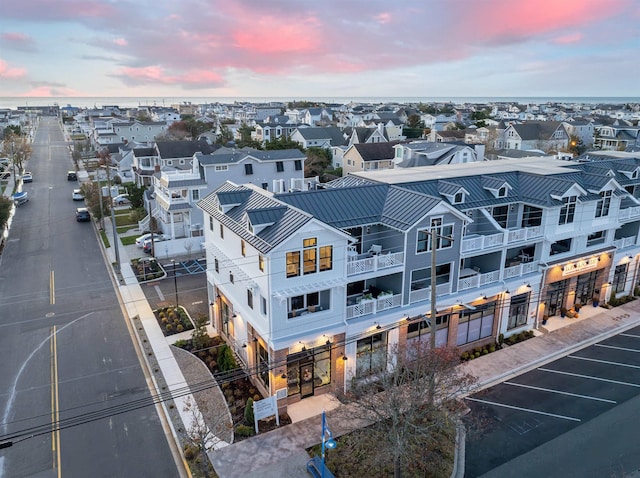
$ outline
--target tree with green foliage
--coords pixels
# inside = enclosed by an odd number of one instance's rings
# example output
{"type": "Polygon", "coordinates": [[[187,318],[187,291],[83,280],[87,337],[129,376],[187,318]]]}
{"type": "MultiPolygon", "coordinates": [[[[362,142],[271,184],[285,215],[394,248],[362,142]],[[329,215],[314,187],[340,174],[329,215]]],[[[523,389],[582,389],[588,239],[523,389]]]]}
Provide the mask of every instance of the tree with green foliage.
{"type": "Polygon", "coordinates": [[[245,405],[244,414],[244,421],[245,425],[250,426],[254,426],[255,422],[253,407],[253,405],[254,401],[252,397],[248,398],[245,405]]]}
{"type": "Polygon", "coordinates": [[[225,145],[234,140],[233,135],[231,131],[225,124],[221,124],[220,127],[220,133],[215,142],[216,144],[225,145]]]}
{"type": "Polygon", "coordinates": [[[407,123],[407,127],[413,129],[423,129],[425,125],[418,114],[413,114],[408,116],[407,123]]]}
{"type": "Polygon", "coordinates": [[[584,153],[587,149],[582,140],[579,136],[575,135],[570,135],[568,146],[568,151],[574,154],[574,156],[578,156],[584,153]]]}
{"type": "Polygon", "coordinates": [[[10,216],[10,212],[13,204],[13,202],[10,198],[0,195],[0,234],[4,229],[10,216]]]}
{"type": "Polygon", "coordinates": [[[194,350],[200,350],[205,349],[211,346],[211,338],[207,333],[206,326],[208,322],[207,316],[203,314],[199,314],[195,321],[194,328],[192,335],[192,345],[194,350]]]}
{"type": "Polygon", "coordinates": [[[248,147],[261,150],[263,145],[259,141],[252,139],[251,134],[255,129],[255,127],[250,127],[244,121],[238,131],[240,135],[240,139],[236,144],[238,148],[248,147]]]}
{"type": "Polygon", "coordinates": [[[266,142],[264,146],[265,150],[278,150],[293,149],[297,149],[304,152],[304,148],[297,142],[291,140],[283,135],[279,138],[271,140],[266,142]]]}
{"type": "Polygon", "coordinates": [[[132,209],[144,208],[144,193],[147,188],[146,186],[139,186],[134,183],[130,183],[125,186],[130,199],[132,209]]]}
{"type": "Polygon", "coordinates": [[[218,365],[221,372],[227,372],[236,368],[236,363],[231,349],[228,345],[224,344],[220,348],[218,352],[218,365]]]}

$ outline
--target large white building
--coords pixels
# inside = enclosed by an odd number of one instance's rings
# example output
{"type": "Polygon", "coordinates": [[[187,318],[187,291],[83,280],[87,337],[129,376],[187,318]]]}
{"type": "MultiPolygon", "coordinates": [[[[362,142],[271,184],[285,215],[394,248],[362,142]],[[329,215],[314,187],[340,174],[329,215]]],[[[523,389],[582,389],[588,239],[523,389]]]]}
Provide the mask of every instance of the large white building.
{"type": "Polygon", "coordinates": [[[213,324],[255,375],[256,383],[266,395],[279,394],[281,406],[310,396],[345,388],[350,380],[373,376],[385,367],[390,346],[410,347],[414,341],[428,340],[431,323],[436,327],[437,344],[470,349],[539,325],[548,316],[559,314],[563,309],[607,300],[613,294],[628,294],[637,282],[640,220],[640,157],[609,158],[602,155],[590,163],[534,158],[363,172],[339,179],[323,190],[275,194],[256,186],[225,183],[197,204],[204,212],[208,288],[213,324]],[[431,233],[437,233],[435,284],[431,284],[431,233]],[[430,321],[430,287],[436,287],[436,320],[430,321]]]}

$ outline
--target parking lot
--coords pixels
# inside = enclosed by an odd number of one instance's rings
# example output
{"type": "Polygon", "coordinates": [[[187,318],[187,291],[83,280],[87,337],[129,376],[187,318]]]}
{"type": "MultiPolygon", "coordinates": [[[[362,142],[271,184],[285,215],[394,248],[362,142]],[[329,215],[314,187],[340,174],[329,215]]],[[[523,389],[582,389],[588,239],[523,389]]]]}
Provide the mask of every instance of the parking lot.
{"type": "Polygon", "coordinates": [[[465,400],[471,411],[466,421],[468,429],[465,460],[465,477],[479,476],[583,424],[640,394],[640,327],[636,327],[497,385],[470,396],[465,400]]]}

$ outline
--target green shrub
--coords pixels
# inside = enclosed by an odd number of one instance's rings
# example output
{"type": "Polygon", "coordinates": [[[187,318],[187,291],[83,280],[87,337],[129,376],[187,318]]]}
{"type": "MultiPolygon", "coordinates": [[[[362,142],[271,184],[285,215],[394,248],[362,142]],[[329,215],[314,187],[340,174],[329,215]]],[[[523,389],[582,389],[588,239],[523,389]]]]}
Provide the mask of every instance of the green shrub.
{"type": "Polygon", "coordinates": [[[253,400],[254,402],[257,401],[261,400],[263,398],[258,394],[254,394],[253,396],[253,400]]]}
{"type": "Polygon", "coordinates": [[[183,332],[184,330],[184,326],[182,324],[178,324],[176,327],[176,331],[179,332],[183,332]]]}
{"type": "Polygon", "coordinates": [[[504,335],[505,334],[501,333],[498,338],[498,342],[501,346],[504,342],[504,335]]]}
{"type": "Polygon", "coordinates": [[[461,355],[461,360],[465,361],[469,359],[469,353],[467,352],[463,352],[461,355]]]}
{"type": "Polygon", "coordinates": [[[484,349],[483,349],[481,353],[482,355],[486,355],[488,354],[488,350],[486,348],[484,349]]]}
{"type": "Polygon", "coordinates": [[[252,398],[248,398],[245,405],[244,414],[244,423],[247,425],[253,425],[254,423],[254,418],[253,405],[254,401],[252,398]]]}
{"type": "Polygon", "coordinates": [[[254,428],[249,426],[243,425],[238,425],[235,431],[235,435],[238,437],[248,437],[252,436],[256,433],[255,432],[254,428]]]}
{"type": "Polygon", "coordinates": [[[196,457],[198,453],[198,449],[194,446],[189,444],[185,444],[184,447],[184,457],[187,461],[191,461],[196,457]]]}
{"type": "Polygon", "coordinates": [[[218,361],[220,372],[226,372],[231,370],[236,367],[235,361],[232,350],[225,344],[220,347],[218,354],[218,361]]]}
{"type": "Polygon", "coordinates": [[[492,353],[496,351],[496,349],[495,345],[491,345],[489,348],[489,353],[492,353]]]}
{"type": "Polygon", "coordinates": [[[179,348],[185,348],[188,342],[188,341],[184,339],[180,339],[175,342],[174,345],[175,346],[179,348]]]}
{"type": "Polygon", "coordinates": [[[171,332],[173,329],[173,325],[169,323],[165,325],[165,329],[167,332],[171,332]]]}
{"type": "Polygon", "coordinates": [[[476,351],[475,353],[474,351],[474,357],[477,358],[480,356],[480,352],[476,351]]]}

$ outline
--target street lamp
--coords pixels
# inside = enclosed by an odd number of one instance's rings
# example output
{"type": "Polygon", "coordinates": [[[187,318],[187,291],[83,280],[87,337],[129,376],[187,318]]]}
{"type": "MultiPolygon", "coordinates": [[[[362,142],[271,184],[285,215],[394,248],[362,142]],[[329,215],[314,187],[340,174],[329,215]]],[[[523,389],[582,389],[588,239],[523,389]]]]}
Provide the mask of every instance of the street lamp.
{"type": "Polygon", "coordinates": [[[175,259],[171,259],[172,267],[173,265],[174,285],[175,290],[176,306],[176,310],[178,307],[178,292],[177,283],[176,268],[176,264],[175,259]]]}
{"type": "Polygon", "coordinates": [[[322,444],[321,453],[322,467],[321,474],[322,478],[324,478],[325,474],[325,448],[330,449],[335,449],[337,446],[337,442],[333,438],[331,432],[328,427],[326,420],[326,414],[323,409],[322,416],[322,444]]]}

